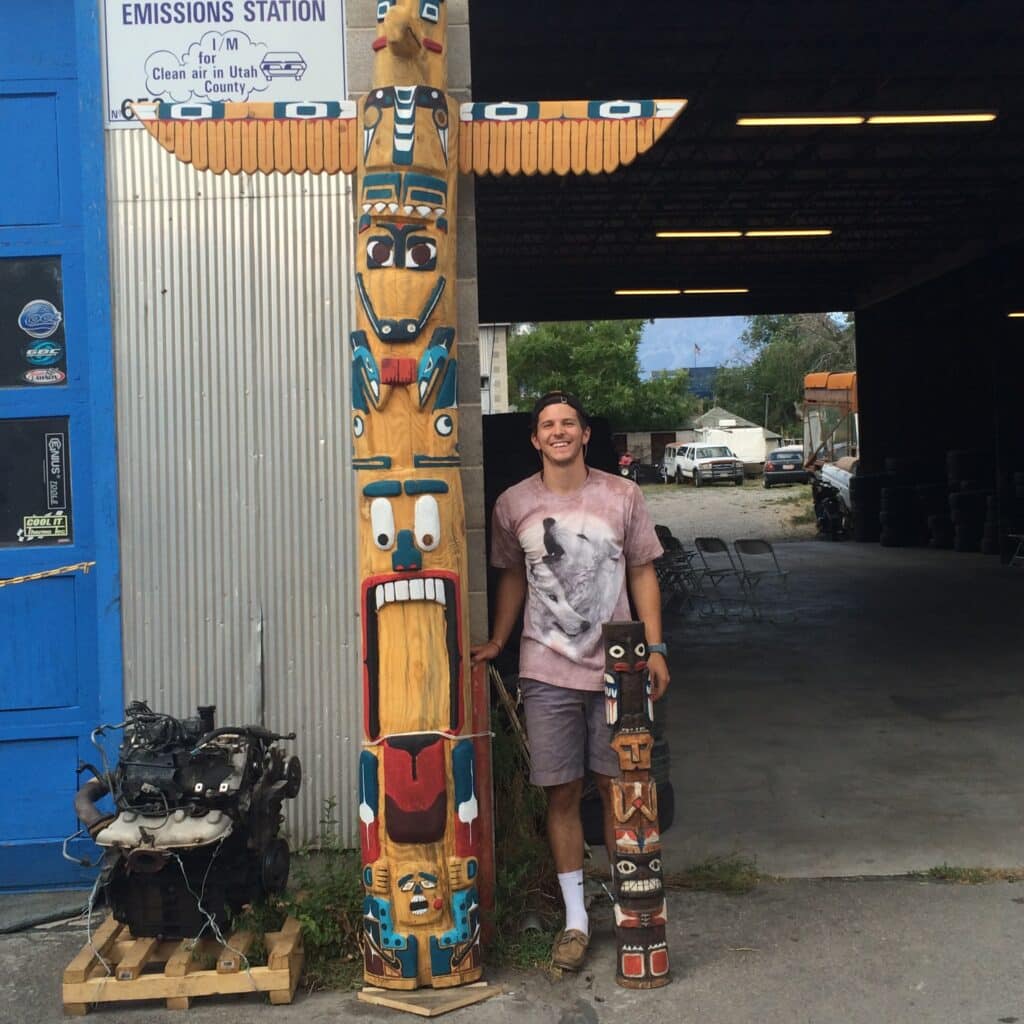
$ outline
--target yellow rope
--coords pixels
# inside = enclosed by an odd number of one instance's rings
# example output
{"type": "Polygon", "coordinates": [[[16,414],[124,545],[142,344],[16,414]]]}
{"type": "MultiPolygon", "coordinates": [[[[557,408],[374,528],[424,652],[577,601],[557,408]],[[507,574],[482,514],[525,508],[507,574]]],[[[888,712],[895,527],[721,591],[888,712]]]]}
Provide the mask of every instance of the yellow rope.
{"type": "Polygon", "coordinates": [[[81,570],[85,575],[95,565],[96,561],[85,561],[79,563],[12,578],[0,579],[0,588],[4,587],[66,574],[81,570]]]}

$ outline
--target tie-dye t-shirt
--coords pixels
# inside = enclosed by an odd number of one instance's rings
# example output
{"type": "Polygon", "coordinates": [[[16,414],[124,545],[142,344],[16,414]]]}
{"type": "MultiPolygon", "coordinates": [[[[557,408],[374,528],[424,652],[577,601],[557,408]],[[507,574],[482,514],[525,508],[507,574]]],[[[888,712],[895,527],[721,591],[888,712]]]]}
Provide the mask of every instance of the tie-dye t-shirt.
{"type": "Polygon", "coordinates": [[[606,621],[630,619],[625,568],[651,562],[663,553],[640,489],[627,479],[591,469],[582,488],[569,494],[557,494],[546,488],[539,473],[504,491],[493,508],[491,564],[501,569],[524,565],[528,584],[519,662],[519,675],[567,688],[596,691],[603,690],[604,655],[601,628],[606,621]]]}

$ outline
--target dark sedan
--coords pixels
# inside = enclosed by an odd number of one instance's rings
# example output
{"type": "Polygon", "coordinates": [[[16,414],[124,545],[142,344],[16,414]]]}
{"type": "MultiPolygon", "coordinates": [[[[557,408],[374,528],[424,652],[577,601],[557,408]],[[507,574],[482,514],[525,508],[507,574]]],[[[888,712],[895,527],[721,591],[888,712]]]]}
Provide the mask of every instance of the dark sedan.
{"type": "Polygon", "coordinates": [[[807,483],[810,479],[810,474],[803,464],[803,449],[793,447],[778,449],[769,453],[764,464],[763,486],[767,489],[776,484],[801,483],[807,483]]]}

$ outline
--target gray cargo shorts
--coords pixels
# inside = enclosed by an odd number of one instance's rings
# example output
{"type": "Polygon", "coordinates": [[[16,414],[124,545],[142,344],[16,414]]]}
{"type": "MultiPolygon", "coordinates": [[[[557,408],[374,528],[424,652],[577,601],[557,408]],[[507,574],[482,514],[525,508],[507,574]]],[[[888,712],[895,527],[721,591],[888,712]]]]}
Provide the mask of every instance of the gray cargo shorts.
{"type": "Polygon", "coordinates": [[[580,691],[526,678],[519,679],[531,756],[530,782],[540,786],[555,786],[582,778],[587,770],[614,777],[619,775],[618,757],[610,746],[612,731],[606,720],[604,691],[580,691]]]}

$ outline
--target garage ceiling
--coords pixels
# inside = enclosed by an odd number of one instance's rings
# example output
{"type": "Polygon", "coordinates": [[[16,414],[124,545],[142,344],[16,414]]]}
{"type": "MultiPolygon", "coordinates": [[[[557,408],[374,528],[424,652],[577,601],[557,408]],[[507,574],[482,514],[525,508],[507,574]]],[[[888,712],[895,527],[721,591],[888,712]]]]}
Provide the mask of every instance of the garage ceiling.
{"type": "Polygon", "coordinates": [[[486,321],[709,315],[857,309],[1024,236],[1024,20],[1013,3],[937,0],[925,4],[720,0],[710,3],[607,4],[574,0],[520,0],[516,3],[471,2],[474,97],[479,100],[581,98],[686,97],[690,106],[655,149],[615,175],[556,178],[480,178],[476,190],[480,317],[486,321]],[[994,109],[1000,116],[987,125],[738,128],[737,115],[760,113],[873,113],[994,109]],[[831,228],[833,235],[818,238],[657,240],[656,230],[746,230],[831,228]],[[624,298],[613,295],[616,288],[721,288],[748,287],[747,295],[624,298]]]}

